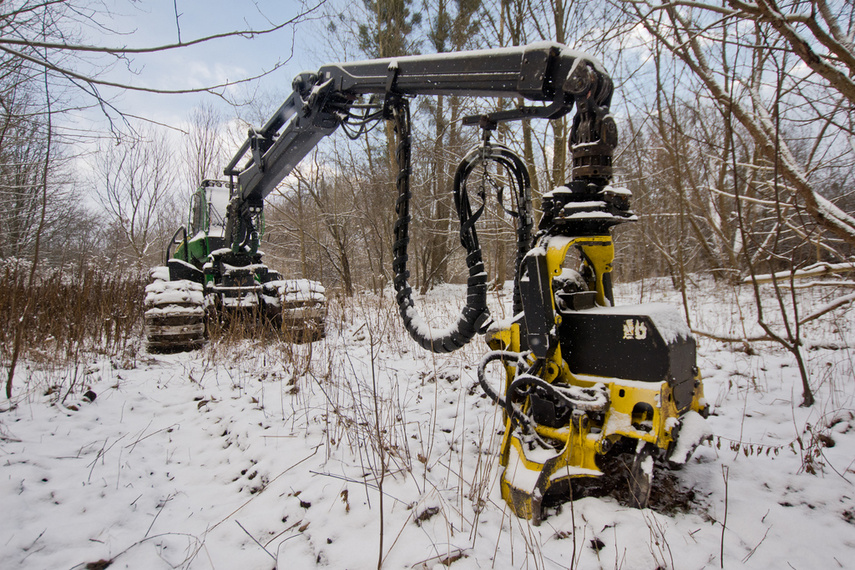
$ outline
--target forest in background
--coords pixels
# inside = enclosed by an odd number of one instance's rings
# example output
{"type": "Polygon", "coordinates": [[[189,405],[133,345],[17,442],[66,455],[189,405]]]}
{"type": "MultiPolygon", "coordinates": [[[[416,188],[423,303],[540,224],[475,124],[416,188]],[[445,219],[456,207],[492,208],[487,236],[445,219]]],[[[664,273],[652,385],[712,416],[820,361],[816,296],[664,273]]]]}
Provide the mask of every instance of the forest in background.
{"type": "MultiPolygon", "coordinates": [[[[548,39],[588,52],[602,60],[617,86],[612,108],[621,133],[612,184],[630,189],[639,221],[616,229],[618,281],[666,276],[679,291],[696,274],[707,273],[726,286],[774,274],[778,302],[764,310],[757,295],[756,319],[784,323],[764,330],[801,360],[799,325],[805,318],[788,289],[814,283],[793,278],[799,270],[826,262],[826,273],[851,266],[855,236],[853,166],[855,155],[855,49],[855,5],[852,1],[662,2],[655,1],[589,2],[562,0],[369,0],[348,4],[330,1],[310,6],[286,25],[297,39],[322,36],[312,68],[333,61],[509,46],[548,39]]],[[[185,220],[188,197],[201,178],[217,178],[249,125],[260,125],[289,93],[270,89],[243,106],[215,107],[216,98],[193,111],[182,131],[142,120],[100,94],[108,85],[88,64],[95,53],[111,58],[110,63],[133,61],[134,51],[89,45],[85,24],[109,22],[109,10],[86,0],[21,0],[0,6],[0,332],[4,361],[15,360],[21,347],[44,346],[47,339],[67,355],[79,350],[85,337],[92,346],[123,346],[138,333],[142,291],[150,267],[162,264],[166,242],[185,220]],[[86,107],[100,109],[110,128],[98,133],[66,118],[86,107]]],[[[268,264],[289,276],[320,280],[332,293],[350,296],[363,290],[381,292],[390,282],[395,190],[389,131],[380,128],[352,142],[338,133],[320,146],[267,202],[264,249],[268,264]]],[[[512,108],[520,102],[444,98],[414,100],[412,280],[423,291],[461,279],[464,267],[451,202],[451,178],[459,160],[478,140],[479,130],[462,126],[461,118],[479,108],[512,108]]],[[[530,168],[535,199],[570,179],[567,142],[572,118],[504,124],[495,137],[518,152],[530,168]]],[[[513,233],[511,220],[497,207],[483,216],[480,231],[488,269],[497,288],[512,277],[513,233]]],[[[833,282],[837,292],[853,285],[844,279],[833,282]]],[[[852,301],[852,295],[840,293],[838,306],[852,301]]]]}
{"type": "MultiPolygon", "coordinates": [[[[269,17],[284,2],[248,2],[259,13],[201,37],[186,23],[194,10],[227,11],[238,3],[215,0],[0,0],[0,367],[6,398],[0,397],[4,562],[22,567],[253,568],[288,567],[623,568],[844,567],[853,544],[855,452],[855,316],[855,198],[852,181],[855,152],[855,1],[532,0],[305,0],[288,17],[269,17]],[[143,331],[144,289],[176,229],[187,222],[188,199],[201,178],[217,178],[251,125],[262,125],[287,96],[290,81],[273,80],[277,67],[297,55],[304,70],[335,61],[515,45],[556,40],[600,58],[616,83],[611,108],[620,131],[613,184],[631,190],[638,221],[616,227],[616,303],[680,303],[695,337],[712,439],[678,472],[656,465],[649,509],[629,508],[617,491],[556,504],[539,527],[511,514],[499,491],[502,412],[479,387],[477,363],[488,350],[479,339],[449,355],[422,351],[407,334],[393,299],[391,261],[395,190],[389,130],[383,125],[351,141],[340,131],[322,143],[266,202],[265,262],[288,276],[320,280],[328,290],[326,337],[294,344],[280,331],[209,321],[207,344],[191,352],[162,354],[147,350],[143,331]],[[186,65],[179,80],[142,73],[152,53],[176,58],[195,45],[211,50],[230,37],[254,43],[270,36],[283,48],[274,68],[196,85],[186,65]],[[124,34],[118,14],[140,14],[159,9],[173,40],[162,43],[124,34]],[[165,120],[129,104],[135,92],[166,108],[186,97],[205,96],[183,120],[165,120]]],[[[453,322],[463,302],[463,266],[450,190],[453,170],[482,134],[460,122],[465,114],[515,107],[521,102],[419,97],[412,102],[414,133],[410,267],[419,310],[429,324],[453,322]]],[[[530,168],[535,201],[570,178],[569,119],[504,124],[493,136],[516,151],[530,168]]],[[[512,222],[497,200],[503,179],[493,171],[478,229],[492,286],[486,302],[497,319],[511,314],[512,222]]]]}

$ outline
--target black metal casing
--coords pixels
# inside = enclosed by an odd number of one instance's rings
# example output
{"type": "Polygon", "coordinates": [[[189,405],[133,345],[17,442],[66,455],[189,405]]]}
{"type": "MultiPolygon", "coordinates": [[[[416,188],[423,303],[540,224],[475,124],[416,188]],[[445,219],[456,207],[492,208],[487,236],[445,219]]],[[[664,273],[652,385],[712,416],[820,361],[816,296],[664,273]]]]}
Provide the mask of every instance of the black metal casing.
{"type": "Polygon", "coordinates": [[[559,311],[561,322],[557,329],[563,357],[573,373],[646,382],[667,381],[672,389],[677,409],[682,412],[691,405],[696,381],[696,342],[691,335],[672,335],[666,341],[648,311],[649,305],[631,306],[632,305],[576,311],[559,311]]]}

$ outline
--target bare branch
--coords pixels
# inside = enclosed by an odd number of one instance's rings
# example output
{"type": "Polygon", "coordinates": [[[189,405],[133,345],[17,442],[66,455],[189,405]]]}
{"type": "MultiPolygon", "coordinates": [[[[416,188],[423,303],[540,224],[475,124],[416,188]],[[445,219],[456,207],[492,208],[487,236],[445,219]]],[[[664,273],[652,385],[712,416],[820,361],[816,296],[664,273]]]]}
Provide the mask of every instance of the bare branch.
{"type": "Polygon", "coordinates": [[[77,79],[91,85],[97,85],[156,94],[176,94],[209,93],[222,97],[222,93],[216,92],[231,86],[254,81],[269,74],[283,66],[286,62],[279,62],[272,68],[254,76],[232,81],[225,82],[215,85],[197,88],[171,90],[137,86],[116,82],[107,81],[84,75],[56,65],[49,62],[0,45],[0,50],[47,69],[58,73],[68,78],[77,79]]]}
{"type": "Polygon", "coordinates": [[[4,44],[51,49],[65,51],[76,51],[94,53],[120,54],[124,55],[154,53],[188,47],[217,40],[233,37],[241,37],[247,39],[275,32],[298,23],[311,14],[317,11],[325,4],[327,0],[318,0],[317,4],[285,22],[260,30],[241,30],[209,35],[185,42],[178,41],[177,43],[154,46],[135,48],[125,46],[119,47],[112,47],[77,44],[57,43],[7,37],[0,37],[0,44],[4,44]]]}

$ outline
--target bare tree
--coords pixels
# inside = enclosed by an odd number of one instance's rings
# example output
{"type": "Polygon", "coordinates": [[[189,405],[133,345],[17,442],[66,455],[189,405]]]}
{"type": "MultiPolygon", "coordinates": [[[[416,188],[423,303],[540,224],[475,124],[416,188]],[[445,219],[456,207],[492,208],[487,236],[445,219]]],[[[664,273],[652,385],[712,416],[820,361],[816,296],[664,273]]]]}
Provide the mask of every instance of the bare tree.
{"type": "Polygon", "coordinates": [[[194,88],[158,89],[144,85],[137,85],[111,81],[99,78],[99,68],[118,62],[130,63],[134,57],[160,52],[171,51],[232,37],[248,38],[292,28],[318,12],[325,0],[301,3],[294,16],[260,29],[247,28],[185,40],[181,40],[179,20],[176,16],[177,42],[168,44],[132,48],[125,46],[92,45],[69,34],[72,29],[82,26],[93,26],[102,30],[110,31],[100,20],[109,18],[110,12],[104,5],[83,0],[22,0],[13,4],[5,3],[0,10],[0,52],[13,61],[24,61],[48,72],[55,78],[62,78],[96,100],[100,105],[111,106],[99,90],[104,87],[114,87],[122,89],[164,94],[206,92],[222,96],[225,87],[254,80],[280,67],[286,59],[252,77],[194,88]],[[87,59],[104,55],[107,59],[92,66],[87,59]],[[43,34],[46,20],[52,24],[53,34],[43,34]]]}
{"type": "MultiPolygon", "coordinates": [[[[127,84],[105,80],[103,73],[113,67],[124,65],[131,69],[149,54],[178,51],[188,47],[235,37],[247,38],[292,29],[315,13],[325,0],[301,3],[291,18],[256,29],[248,28],[186,40],[181,38],[176,14],[177,42],[169,44],[130,48],[118,41],[116,46],[91,44],[81,30],[96,30],[109,37],[121,35],[105,24],[111,17],[110,8],[106,4],[81,0],[19,0],[0,4],[0,123],[0,136],[3,170],[0,174],[0,184],[5,187],[2,197],[7,215],[0,215],[0,255],[15,255],[29,250],[35,200],[23,190],[33,185],[23,179],[38,171],[37,166],[44,159],[38,138],[27,133],[38,133],[45,122],[45,92],[49,87],[54,99],[51,113],[57,118],[52,123],[54,152],[70,159],[84,151],[98,135],[69,125],[62,117],[71,112],[93,107],[100,108],[108,119],[117,138],[131,129],[131,114],[113,104],[115,94],[130,90],[163,93],[208,92],[223,97],[226,87],[251,80],[272,71],[263,69],[259,74],[234,81],[225,81],[197,88],[156,89],[144,84],[127,84]]],[[[50,198],[44,230],[50,231],[54,217],[81,210],[79,197],[72,205],[62,199],[60,188],[69,181],[50,180],[50,198]]],[[[206,164],[206,169],[213,164],[213,156],[204,155],[195,159],[206,164]]],[[[274,69],[283,63],[284,59],[273,65],[274,69]]]]}
{"type": "MultiPolygon", "coordinates": [[[[421,102],[420,108],[428,111],[433,128],[426,130],[417,145],[421,149],[420,155],[427,157],[422,166],[421,175],[424,179],[422,186],[427,192],[427,196],[418,202],[421,206],[418,217],[423,221],[424,237],[415,244],[421,279],[421,293],[439,283],[449,280],[448,262],[450,255],[451,180],[453,176],[454,159],[459,159],[465,151],[464,145],[469,143],[461,131],[460,119],[463,112],[463,102],[456,96],[446,98],[441,96],[434,99],[421,102]]],[[[480,20],[476,17],[481,8],[481,0],[439,0],[424,5],[428,21],[427,40],[431,48],[438,53],[461,50],[474,47],[480,32],[480,20]]]]}
{"type": "Polygon", "coordinates": [[[327,260],[335,271],[340,280],[345,295],[349,297],[354,294],[354,283],[351,259],[353,248],[353,192],[348,192],[346,180],[334,178],[331,182],[321,173],[316,172],[312,181],[301,176],[299,181],[314,203],[320,220],[328,235],[328,240],[318,241],[327,260]]]}
{"type": "Polygon", "coordinates": [[[855,97],[855,85],[851,78],[855,70],[855,52],[852,41],[853,5],[839,2],[833,10],[825,1],[814,3],[788,2],[784,4],[763,0],[754,3],[729,0],[726,6],[701,3],[635,1],[621,4],[632,26],[642,28],[690,70],[704,88],[723,116],[732,116],[752,138],[759,154],[774,172],[776,188],[792,193],[792,207],[806,212],[818,228],[851,247],[855,245],[855,217],[835,203],[834,186],[826,184],[842,167],[850,171],[855,163],[855,149],[852,144],[855,97]]]}
{"type": "Polygon", "coordinates": [[[225,135],[224,120],[222,114],[210,104],[203,104],[193,109],[191,113],[187,133],[183,138],[182,156],[183,162],[182,174],[184,188],[188,190],[195,188],[203,179],[216,179],[220,177],[225,160],[224,135],[225,135]]]}
{"type": "MultiPolygon", "coordinates": [[[[764,306],[755,274],[786,269],[792,277],[799,266],[828,257],[845,260],[855,245],[855,221],[852,201],[843,188],[851,182],[855,156],[853,129],[853,10],[851,3],[779,3],[762,0],[755,3],[728,0],[724,5],[690,2],[637,1],[614,4],[626,17],[624,32],[635,36],[656,70],[655,104],[646,108],[658,129],[648,135],[648,148],[669,159],[652,163],[644,175],[640,160],[636,173],[646,177],[656,172],[656,183],[676,190],[674,220],[679,222],[680,245],[661,249],[685,253],[685,236],[696,249],[695,254],[713,268],[733,267],[749,273],[754,287],[757,321],[767,340],[775,340],[790,352],[798,364],[803,386],[803,406],[814,402],[803,356],[800,309],[791,282],[788,294],[784,283],[774,282],[776,307],[764,306]],[[672,88],[663,98],[663,76],[672,88]]],[[[683,269],[687,260],[676,260],[683,269]]]]}
{"type": "Polygon", "coordinates": [[[144,269],[156,263],[160,256],[160,249],[169,227],[179,225],[169,215],[173,197],[175,178],[175,168],[166,137],[151,127],[140,127],[140,137],[120,140],[118,145],[106,140],[93,159],[94,178],[92,182],[99,201],[110,220],[110,228],[117,241],[115,246],[120,257],[133,263],[140,269],[144,269]]]}

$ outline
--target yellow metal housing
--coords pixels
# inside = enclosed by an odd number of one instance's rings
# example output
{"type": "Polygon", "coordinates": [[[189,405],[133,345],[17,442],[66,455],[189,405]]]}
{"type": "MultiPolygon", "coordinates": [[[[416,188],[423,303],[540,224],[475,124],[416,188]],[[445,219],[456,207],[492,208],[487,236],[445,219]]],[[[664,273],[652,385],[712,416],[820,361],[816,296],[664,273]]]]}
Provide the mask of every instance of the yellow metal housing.
{"type": "MultiPolygon", "coordinates": [[[[538,437],[529,430],[522,430],[507,416],[499,463],[505,468],[501,478],[502,496],[515,514],[539,524],[542,517],[542,502],[550,488],[574,478],[603,476],[600,459],[621,440],[634,440],[639,450],[647,443],[664,453],[673,446],[680,415],[688,410],[678,410],[668,381],[648,382],[574,374],[562,358],[560,345],[550,355],[542,375],[543,379],[553,384],[589,388],[599,386],[608,393],[608,405],[603,413],[588,413],[575,410],[569,423],[559,428],[536,425],[532,426],[538,437]]],[[[597,305],[610,305],[603,276],[611,271],[615,248],[610,236],[576,237],[554,236],[545,239],[548,273],[553,278],[561,274],[564,261],[570,248],[575,246],[580,252],[583,264],[588,266],[587,274],[589,290],[595,290],[597,305]]],[[[513,322],[508,327],[491,330],[486,337],[491,349],[520,352],[520,322],[513,322]]],[[[691,410],[701,411],[703,404],[703,390],[700,378],[696,378],[691,410]]],[[[506,390],[517,374],[516,366],[506,365],[506,390]]],[[[561,317],[555,309],[553,296],[553,312],[559,325],[561,317]]]]}

